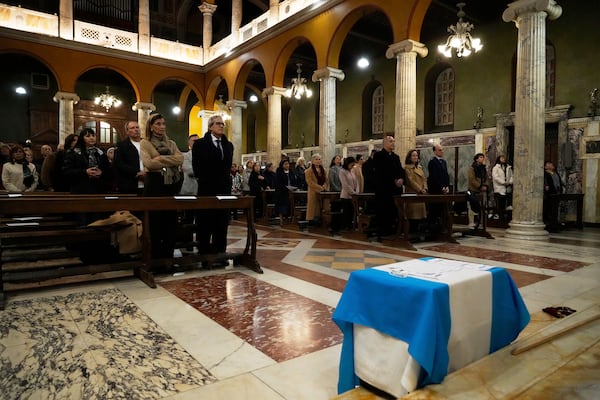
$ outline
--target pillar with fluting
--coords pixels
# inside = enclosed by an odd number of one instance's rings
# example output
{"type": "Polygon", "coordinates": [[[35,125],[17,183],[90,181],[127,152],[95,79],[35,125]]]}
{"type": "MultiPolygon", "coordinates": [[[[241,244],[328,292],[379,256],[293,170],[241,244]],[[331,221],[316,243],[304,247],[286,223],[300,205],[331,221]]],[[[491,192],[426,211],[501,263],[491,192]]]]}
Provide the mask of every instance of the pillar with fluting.
{"type": "Polygon", "coordinates": [[[242,0],[232,0],[232,13],[231,28],[231,32],[236,38],[238,33],[241,25],[242,17],[242,0]]]}
{"type": "Polygon", "coordinates": [[[268,160],[276,164],[280,162],[282,147],[282,122],[281,105],[282,96],[285,95],[285,88],[272,86],[263,90],[262,95],[263,98],[267,98],[268,107],[267,118],[267,154],[268,160]]]}
{"type": "Polygon", "coordinates": [[[150,15],[149,0],[139,0],[138,23],[138,51],[140,54],[149,55],[150,53],[150,15]]]}
{"type": "Polygon", "coordinates": [[[277,21],[279,17],[279,0],[269,0],[269,12],[272,18],[276,18],[277,21]]]}
{"type": "Polygon", "coordinates": [[[74,133],[74,105],[81,99],[75,93],[63,92],[59,91],[54,95],[53,100],[59,104],[59,132],[58,143],[64,143],[66,136],[74,133]]]}
{"type": "Polygon", "coordinates": [[[69,40],[73,40],[74,34],[73,5],[73,0],[60,0],[59,9],[59,35],[62,39],[69,40]]]}
{"type": "Polygon", "coordinates": [[[237,100],[231,100],[226,103],[227,107],[231,109],[230,131],[229,139],[232,143],[234,147],[233,159],[238,165],[241,161],[242,147],[242,137],[243,129],[242,110],[247,108],[247,104],[245,101],[237,100]]]}
{"type": "Polygon", "coordinates": [[[138,124],[140,128],[140,132],[142,133],[142,137],[145,137],[146,128],[147,120],[151,112],[156,111],[156,107],[153,103],[140,102],[136,102],[132,107],[132,111],[137,111],[138,117],[138,124]]]}
{"type": "Polygon", "coordinates": [[[203,13],[203,45],[204,63],[208,63],[209,51],[210,47],[212,44],[212,19],[213,15],[217,8],[217,5],[212,4],[204,2],[199,6],[199,10],[203,13]]]}
{"type": "Polygon", "coordinates": [[[559,17],[563,9],[553,0],[520,0],[509,4],[503,15],[504,22],[514,21],[518,29],[515,109],[513,217],[506,232],[506,237],[524,240],[546,240],[549,233],[544,229],[543,216],[543,197],[544,177],[543,173],[545,129],[545,92],[546,60],[545,56],[546,42],[546,18],[555,19],[559,17]]]}
{"type": "Polygon", "coordinates": [[[346,77],[342,70],[331,67],[324,67],[313,72],[312,80],[314,82],[320,81],[319,118],[319,145],[324,166],[327,167],[336,153],[336,95],[336,79],[341,81],[346,77]]]}
{"type": "Polygon", "coordinates": [[[390,45],[386,53],[387,59],[396,58],[395,114],[394,127],[396,146],[395,152],[403,159],[404,155],[410,150],[415,148],[416,144],[417,117],[416,106],[416,93],[417,71],[416,64],[417,56],[425,57],[428,53],[428,49],[421,43],[409,39],[390,45]]]}

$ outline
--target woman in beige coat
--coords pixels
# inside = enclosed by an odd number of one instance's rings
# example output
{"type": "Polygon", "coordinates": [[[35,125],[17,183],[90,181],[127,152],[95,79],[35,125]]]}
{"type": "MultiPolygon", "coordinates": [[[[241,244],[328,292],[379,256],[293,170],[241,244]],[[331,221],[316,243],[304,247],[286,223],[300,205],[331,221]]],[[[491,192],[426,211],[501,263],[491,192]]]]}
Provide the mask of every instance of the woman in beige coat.
{"type": "Polygon", "coordinates": [[[320,219],[321,213],[321,202],[319,196],[320,192],[328,190],[328,179],[327,174],[322,165],[322,160],[320,154],[314,154],[311,158],[311,166],[305,170],[305,178],[307,185],[307,205],[306,218],[309,222],[315,219],[320,219]]]}
{"type": "MultiPolygon", "coordinates": [[[[405,193],[427,194],[427,179],[423,169],[419,161],[419,154],[417,150],[411,150],[406,154],[405,165],[405,193]]],[[[410,220],[420,220],[425,219],[427,215],[425,203],[407,203],[407,218],[410,220]]]]}

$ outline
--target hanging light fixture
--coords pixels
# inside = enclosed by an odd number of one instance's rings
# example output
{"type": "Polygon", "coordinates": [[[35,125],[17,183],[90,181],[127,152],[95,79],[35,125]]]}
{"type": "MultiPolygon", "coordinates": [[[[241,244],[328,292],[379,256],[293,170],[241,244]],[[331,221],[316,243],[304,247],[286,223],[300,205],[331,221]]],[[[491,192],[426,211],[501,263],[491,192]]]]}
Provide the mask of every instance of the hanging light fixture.
{"type": "Polygon", "coordinates": [[[109,90],[109,86],[106,86],[106,92],[100,95],[95,98],[94,103],[101,106],[105,108],[107,113],[111,107],[118,107],[122,104],[121,100],[110,94],[109,90]]]}
{"type": "Polygon", "coordinates": [[[292,79],[292,83],[290,87],[286,90],[285,95],[287,98],[293,97],[299,100],[305,95],[309,99],[312,95],[312,90],[309,89],[306,84],[307,81],[306,78],[301,77],[301,63],[297,63],[297,77],[292,79]]]}
{"type": "Polygon", "coordinates": [[[457,57],[465,57],[470,55],[472,51],[478,52],[483,46],[480,39],[472,37],[470,31],[474,28],[473,24],[463,20],[466,14],[463,10],[463,8],[466,4],[462,2],[455,5],[459,10],[457,14],[459,19],[456,25],[450,25],[447,29],[451,34],[443,45],[438,45],[438,51],[448,58],[452,57],[453,48],[456,52],[457,57]]]}
{"type": "Polygon", "coordinates": [[[222,99],[223,95],[219,95],[219,99],[216,102],[217,107],[216,112],[217,115],[220,115],[224,122],[231,119],[230,109],[222,99]]]}

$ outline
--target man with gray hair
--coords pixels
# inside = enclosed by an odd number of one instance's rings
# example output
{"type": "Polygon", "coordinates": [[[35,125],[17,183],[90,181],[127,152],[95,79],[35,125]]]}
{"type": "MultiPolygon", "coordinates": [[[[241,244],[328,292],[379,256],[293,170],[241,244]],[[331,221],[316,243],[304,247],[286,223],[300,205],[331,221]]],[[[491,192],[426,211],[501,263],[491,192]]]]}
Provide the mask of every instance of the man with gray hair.
{"type": "MultiPolygon", "coordinates": [[[[198,182],[198,196],[230,195],[232,186],[230,173],[233,155],[233,146],[224,134],[225,125],[220,115],[212,115],[208,122],[208,131],[202,138],[195,141],[192,148],[192,162],[194,174],[198,182]]],[[[200,254],[210,254],[225,253],[227,244],[227,233],[229,221],[229,210],[198,210],[196,234],[197,247],[200,254]]],[[[225,266],[227,262],[218,262],[216,266],[225,266]]]]}

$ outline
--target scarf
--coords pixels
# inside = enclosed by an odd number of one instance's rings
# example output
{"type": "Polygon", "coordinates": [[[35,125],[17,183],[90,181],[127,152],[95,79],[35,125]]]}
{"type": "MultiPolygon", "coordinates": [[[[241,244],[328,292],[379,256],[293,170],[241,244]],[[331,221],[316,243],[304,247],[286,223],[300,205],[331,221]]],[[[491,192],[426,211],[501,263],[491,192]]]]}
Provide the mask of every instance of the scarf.
{"type": "MultiPolygon", "coordinates": [[[[181,181],[182,177],[179,166],[173,166],[171,167],[163,167],[161,172],[163,177],[163,183],[167,185],[173,184],[181,181]]],[[[151,135],[150,141],[160,155],[172,155],[172,152],[169,146],[169,138],[165,135],[161,138],[156,137],[155,135],[151,135]]]]}
{"type": "Polygon", "coordinates": [[[30,188],[34,182],[34,177],[31,170],[28,165],[28,161],[24,159],[23,162],[16,162],[22,164],[23,174],[23,183],[26,188],[30,188]]]}
{"type": "Polygon", "coordinates": [[[90,148],[86,148],[86,152],[88,160],[88,167],[99,167],[99,158],[101,154],[103,154],[101,150],[96,147],[88,147],[90,148]]]}
{"type": "Polygon", "coordinates": [[[325,185],[326,176],[325,178],[324,168],[320,165],[319,168],[315,167],[317,166],[313,164],[312,163],[311,168],[317,180],[317,183],[321,186],[325,185]]]}
{"type": "Polygon", "coordinates": [[[473,162],[472,167],[474,169],[476,178],[478,178],[480,182],[480,187],[485,183],[487,175],[486,168],[484,164],[478,164],[477,162],[473,162]]]}

